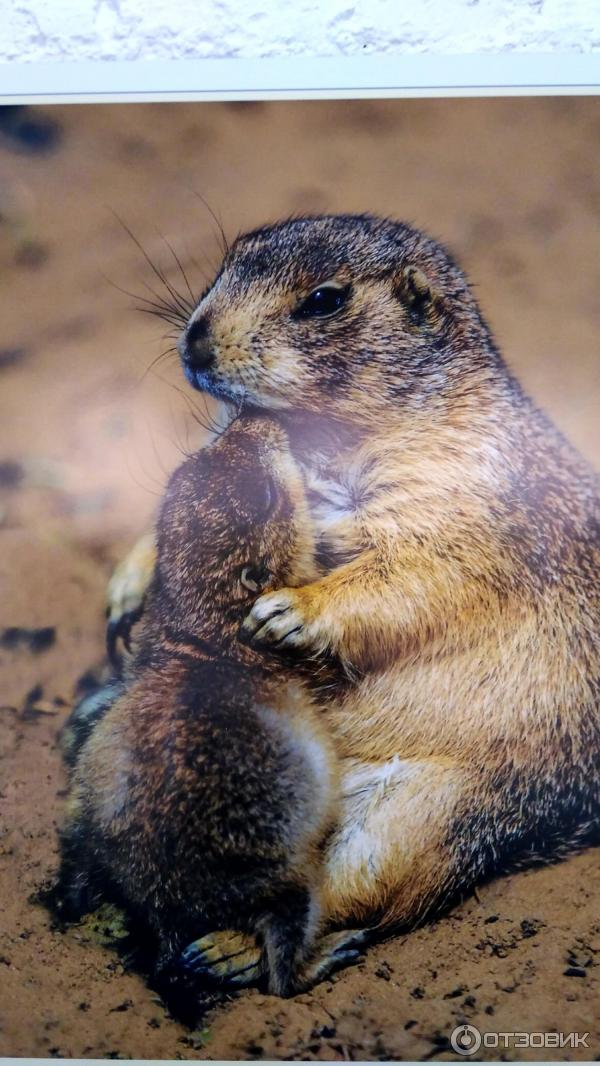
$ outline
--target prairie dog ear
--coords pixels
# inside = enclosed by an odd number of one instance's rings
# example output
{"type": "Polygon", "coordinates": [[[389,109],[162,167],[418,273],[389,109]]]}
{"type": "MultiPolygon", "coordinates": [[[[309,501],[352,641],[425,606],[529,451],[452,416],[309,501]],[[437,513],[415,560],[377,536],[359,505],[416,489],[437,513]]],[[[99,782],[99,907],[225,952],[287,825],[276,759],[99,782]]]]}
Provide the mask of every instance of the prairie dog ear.
{"type": "Polygon", "coordinates": [[[435,299],[435,293],[429,280],[421,269],[412,265],[403,268],[394,281],[394,294],[404,303],[407,308],[417,314],[425,312],[435,299]]]}

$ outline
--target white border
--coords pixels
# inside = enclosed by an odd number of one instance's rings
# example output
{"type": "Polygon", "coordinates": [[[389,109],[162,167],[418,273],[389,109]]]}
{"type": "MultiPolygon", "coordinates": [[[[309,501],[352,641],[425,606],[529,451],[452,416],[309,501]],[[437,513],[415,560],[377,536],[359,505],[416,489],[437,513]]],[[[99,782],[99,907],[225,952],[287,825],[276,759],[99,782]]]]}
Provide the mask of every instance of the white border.
{"type": "Polygon", "coordinates": [[[538,95],[557,94],[594,95],[600,93],[600,52],[559,54],[509,53],[448,56],[425,54],[320,58],[228,59],[118,61],[23,63],[0,64],[0,103],[78,102],[233,100],[356,98],[360,97],[538,95]]]}

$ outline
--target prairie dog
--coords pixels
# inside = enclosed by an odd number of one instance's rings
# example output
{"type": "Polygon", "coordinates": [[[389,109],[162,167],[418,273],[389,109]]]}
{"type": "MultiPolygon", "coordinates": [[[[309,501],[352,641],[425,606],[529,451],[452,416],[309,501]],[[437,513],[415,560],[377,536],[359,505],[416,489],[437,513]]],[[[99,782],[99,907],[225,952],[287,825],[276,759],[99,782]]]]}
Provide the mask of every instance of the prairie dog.
{"type": "Polygon", "coordinates": [[[333,920],[376,919],[385,926],[409,925],[519,854],[544,853],[588,839],[597,831],[599,810],[600,542],[599,478],[523,392],[501,358],[463,274],[440,245],[404,224],[367,216],[302,218],[258,230],[236,241],[182,333],[179,347],[185,373],[192,385],[247,409],[261,409],[287,428],[295,457],[304,465],[324,576],[301,587],[268,592],[256,600],[245,626],[256,644],[294,649],[302,656],[335,656],[354,680],[344,696],[333,699],[327,711],[340,755],[357,761],[355,786],[345,775],[346,804],[341,827],[330,843],[324,908],[333,920]]]}
{"type": "Polygon", "coordinates": [[[325,711],[344,765],[342,815],[327,849],[323,910],[330,922],[377,921],[382,931],[410,927],[512,860],[573,847],[597,834],[599,809],[600,543],[599,477],[528,398],[505,365],[463,274],[439,244],[406,224],[369,216],[304,217],[260,229],[237,239],[185,327],[178,347],[189,383],[236,408],[261,411],[286,428],[294,455],[304,468],[322,576],[299,587],[271,591],[257,598],[244,627],[256,646],[294,650],[301,660],[337,659],[351,681],[345,692],[334,694],[325,711]]]}
{"type": "Polygon", "coordinates": [[[236,422],[213,446],[188,459],[171,478],[157,523],[158,558],[136,652],[125,681],[109,690],[91,730],[87,715],[76,711],[71,726],[72,791],[67,825],[63,831],[59,896],[65,916],[76,917],[92,907],[102,893],[121,901],[149,931],[155,944],[157,976],[180,964],[204,972],[202,936],[230,926],[260,935],[263,946],[261,959],[251,965],[254,978],[263,971],[271,992],[288,996],[357,954],[340,938],[317,945],[323,840],[333,827],[337,809],[338,771],[332,741],[304,684],[284,668],[236,641],[240,622],[259,589],[305,580],[315,573],[313,539],[300,474],[286,447],[285,434],[272,423],[252,419],[236,422]]]}

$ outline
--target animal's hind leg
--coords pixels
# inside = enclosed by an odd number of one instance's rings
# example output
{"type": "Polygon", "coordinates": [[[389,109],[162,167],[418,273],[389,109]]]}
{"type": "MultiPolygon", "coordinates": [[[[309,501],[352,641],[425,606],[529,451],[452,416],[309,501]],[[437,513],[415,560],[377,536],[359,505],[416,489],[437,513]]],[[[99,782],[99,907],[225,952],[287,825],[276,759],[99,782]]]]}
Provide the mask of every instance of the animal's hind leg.
{"type": "Polygon", "coordinates": [[[72,802],[70,823],[61,831],[61,860],[56,882],[47,894],[45,903],[60,921],[69,923],[78,921],[97,906],[99,898],[93,887],[93,878],[92,863],[86,844],[86,832],[77,820],[77,809],[72,802]]]}
{"type": "Polygon", "coordinates": [[[362,923],[381,935],[396,928],[410,928],[459,888],[471,888],[481,867],[475,837],[461,836],[454,828],[461,822],[461,812],[479,810],[485,805],[486,797],[482,784],[461,767],[439,760],[403,761],[397,758],[385,764],[352,763],[347,767],[343,780],[343,804],[340,822],[329,844],[325,860],[325,880],[322,893],[323,919],[339,928],[362,923]]]}
{"type": "Polygon", "coordinates": [[[256,923],[258,937],[262,942],[262,949],[254,936],[230,931],[223,931],[205,936],[190,944],[181,954],[179,962],[182,966],[210,984],[218,983],[234,988],[254,984],[266,974],[270,993],[287,996],[297,990],[301,969],[313,945],[317,930],[317,909],[308,888],[293,884],[277,896],[256,923]]]}
{"type": "Polygon", "coordinates": [[[309,889],[301,886],[291,886],[275,900],[269,912],[264,914],[256,925],[264,940],[264,957],[269,993],[281,996],[290,996],[302,988],[301,971],[316,938],[318,921],[318,909],[309,889]]]}

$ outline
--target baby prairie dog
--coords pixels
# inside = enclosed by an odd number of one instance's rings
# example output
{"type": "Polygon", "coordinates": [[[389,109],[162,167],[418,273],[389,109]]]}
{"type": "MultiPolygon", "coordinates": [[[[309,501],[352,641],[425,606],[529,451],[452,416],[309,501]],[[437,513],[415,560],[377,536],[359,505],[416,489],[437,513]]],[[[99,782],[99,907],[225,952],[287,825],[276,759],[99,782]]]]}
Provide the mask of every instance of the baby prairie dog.
{"type": "Polygon", "coordinates": [[[136,653],[127,678],[91,731],[82,717],[82,743],[72,743],[72,791],[67,825],[63,831],[59,897],[66,917],[76,917],[92,907],[103,894],[121,901],[148,929],[155,943],[157,976],[178,964],[204,973],[202,935],[230,927],[257,934],[263,946],[260,960],[251,965],[253,978],[264,972],[271,992],[286,995],[303,988],[335,966],[356,956],[341,937],[316,945],[320,922],[319,899],[323,840],[333,826],[337,808],[338,770],[330,737],[304,685],[279,664],[237,642],[240,624],[258,590],[306,581],[315,574],[313,538],[300,474],[286,447],[285,434],[272,423],[253,419],[236,421],[213,445],[187,460],[171,478],[157,523],[158,558],[136,653]]]}

